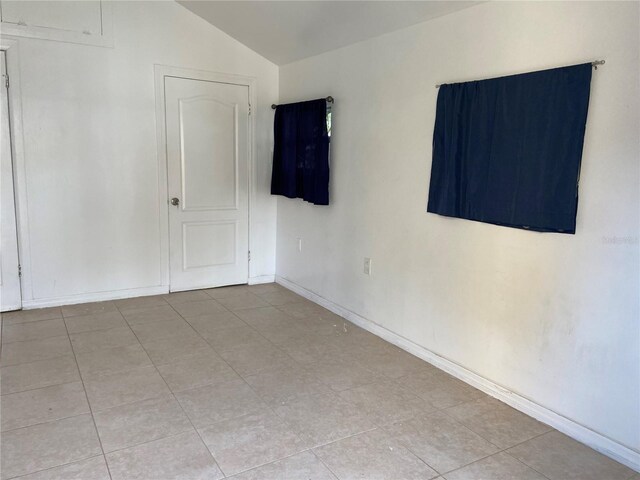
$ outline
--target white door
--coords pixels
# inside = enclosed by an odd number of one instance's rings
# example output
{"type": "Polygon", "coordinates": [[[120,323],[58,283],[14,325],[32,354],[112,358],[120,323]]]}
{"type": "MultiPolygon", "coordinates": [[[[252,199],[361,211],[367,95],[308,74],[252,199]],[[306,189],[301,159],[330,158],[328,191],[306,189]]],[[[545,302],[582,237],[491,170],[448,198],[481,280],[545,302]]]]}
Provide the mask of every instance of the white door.
{"type": "Polygon", "coordinates": [[[168,174],[170,249],[170,291],[248,283],[248,166],[249,144],[249,86],[165,76],[165,107],[168,174]]]}
{"type": "Polygon", "coordinates": [[[0,51],[0,59],[2,75],[0,115],[1,119],[0,158],[0,311],[16,310],[21,308],[21,297],[16,220],[12,160],[11,137],[10,133],[7,73],[6,68],[5,51],[0,51]]]}

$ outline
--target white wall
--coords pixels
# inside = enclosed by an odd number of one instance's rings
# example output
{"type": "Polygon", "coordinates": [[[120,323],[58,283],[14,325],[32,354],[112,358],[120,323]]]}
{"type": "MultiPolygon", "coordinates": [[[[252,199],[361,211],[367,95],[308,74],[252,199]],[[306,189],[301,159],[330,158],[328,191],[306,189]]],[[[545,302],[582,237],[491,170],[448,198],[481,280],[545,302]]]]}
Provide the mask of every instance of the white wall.
{"type": "Polygon", "coordinates": [[[28,242],[23,250],[23,280],[25,305],[64,303],[102,297],[130,295],[166,290],[161,268],[160,231],[154,79],[154,64],[158,64],[257,77],[258,96],[254,182],[254,209],[251,216],[252,252],[250,276],[273,275],[275,271],[275,229],[276,201],[269,196],[272,113],[269,106],[278,99],[278,67],[174,2],[112,2],[114,48],[106,48],[24,38],[19,38],[19,47],[25,154],[26,202],[20,205],[29,219],[21,226],[28,231],[28,242]]]}
{"type": "Polygon", "coordinates": [[[277,275],[289,280],[589,429],[636,452],[640,450],[639,173],[639,3],[599,2],[486,3],[425,23],[280,68],[280,102],[334,95],[331,188],[331,207],[316,207],[298,200],[278,198],[277,275]],[[607,64],[594,72],[583,161],[576,235],[538,233],[437,216],[425,213],[431,161],[431,145],[438,83],[483,78],[590,61],[605,58],[607,64]],[[372,257],[372,277],[363,275],[363,257],[372,257]],[[303,252],[297,253],[297,237],[302,238],[303,252]]]}

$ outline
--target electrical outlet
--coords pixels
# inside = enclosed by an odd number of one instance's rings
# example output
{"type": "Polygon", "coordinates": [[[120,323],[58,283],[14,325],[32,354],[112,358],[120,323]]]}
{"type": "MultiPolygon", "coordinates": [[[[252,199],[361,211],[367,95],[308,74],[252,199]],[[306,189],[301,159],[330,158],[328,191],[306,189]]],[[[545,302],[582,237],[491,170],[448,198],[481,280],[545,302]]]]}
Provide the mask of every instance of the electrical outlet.
{"type": "Polygon", "coordinates": [[[364,259],[364,273],[367,275],[371,275],[371,259],[366,257],[364,259]]]}
{"type": "Polygon", "coordinates": [[[297,238],[297,246],[298,252],[302,252],[302,240],[301,238],[297,238]]]}

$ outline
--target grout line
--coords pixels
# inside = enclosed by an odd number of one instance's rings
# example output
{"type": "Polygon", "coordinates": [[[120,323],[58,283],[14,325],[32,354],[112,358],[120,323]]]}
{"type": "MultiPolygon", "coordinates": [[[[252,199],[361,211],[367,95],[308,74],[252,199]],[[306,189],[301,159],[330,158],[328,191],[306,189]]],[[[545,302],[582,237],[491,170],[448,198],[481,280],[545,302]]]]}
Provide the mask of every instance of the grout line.
{"type": "MultiPolygon", "coordinates": [[[[221,359],[244,383],[264,405],[269,412],[283,424],[284,424],[288,427],[298,440],[303,441],[299,436],[297,432],[292,429],[285,421],[282,417],[278,415],[272,407],[264,401],[264,400],[246,380],[244,376],[240,375],[239,372],[222,357],[221,353],[216,350],[189,322],[187,318],[184,317],[174,309],[177,314],[186,321],[199,337],[203,339],[209,346],[221,359]]],[[[188,415],[184,410],[181,403],[176,396],[176,400],[189,420],[199,436],[202,442],[209,452],[226,479],[227,474],[223,471],[218,462],[206,443],[202,438],[199,431],[191,421],[188,415]]],[[[244,323],[250,328],[255,331],[264,338],[268,342],[277,348],[279,348],[271,342],[254,328],[237,315],[237,314],[215,299],[213,299],[227,311],[244,323]]],[[[222,422],[236,419],[248,415],[247,414],[223,420],[199,428],[207,428],[211,426],[222,422]]],[[[236,472],[235,475],[243,472],[236,472]]],[[[291,360],[295,362],[292,358],[291,360]]]]}
{"type": "Polygon", "coordinates": [[[323,461],[311,448],[311,453],[327,470],[337,479],[339,479],[339,476],[331,469],[329,465],[323,461]]]}
{"type": "MultiPolygon", "coordinates": [[[[9,393],[3,393],[0,397],[5,396],[36,390],[44,388],[50,387],[72,383],[80,381],[81,377],[80,373],[78,371],[78,379],[70,381],[68,381],[35,387],[9,393]]],[[[52,361],[60,358],[69,357],[73,356],[73,352],[67,354],[36,361],[2,367],[3,368],[15,367],[25,365],[42,361],[52,361]]],[[[77,368],[77,361],[76,366],[77,368]]]]}
{"type": "MultiPolygon", "coordinates": [[[[94,413],[90,403],[84,382],[77,361],[76,353],[72,343],[70,341],[73,355],[78,375],[80,377],[80,381],[82,385],[85,398],[94,427],[95,433],[99,443],[102,454],[105,460],[105,464],[110,478],[112,478],[111,474],[106,458],[103,445],[95,419],[94,413]]],[[[64,320],[64,314],[63,316],[63,323],[67,332],[67,335],[69,335],[68,329],[64,320]]]]}
{"type": "MultiPolygon", "coordinates": [[[[185,410],[183,406],[158,369],[155,363],[150,359],[156,372],[162,380],[176,403],[200,440],[202,444],[209,453],[215,464],[225,479],[226,475],[223,471],[219,463],[212,453],[202,437],[200,433],[193,423],[193,422],[185,410]]],[[[170,304],[169,304],[173,311],[188,324],[191,329],[201,338],[203,338],[179,312],[170,304]]],[[[149,356],[143,344],[138,340],[146,354],[149,356]]],[[[138,338],[136,333],[133,334],[138,338]]],[[[167,436],[162,438],[168,438],[167,436]]]]}
{"type": "MultiPolygon", "coordinates": [[[[474,398],[456,404],[445,407],[436,407],[432,405],[435,410],[424,414],[428,416],[440,412],[444,414],[455,422],[458,423],[466,429],[472,432],[498,449],[497,451],[478,459],[449,471],[440,473],[414,452],[398,438],[391,436],[416,457],[439,474],[442,475],[461,469],[473,464],[484,460],[495,455],[503,452],[513,458],[520,463],[535,471],[544,477],[547,478],[546,476],[539,472],[529,465],[510,454],[508,450],[542,436],[556,430],[551,427],[548,431],[541,433],[523,441],[505,448],[501,448],[491,442],[482,435],[466,425],[466,423],[454,417],[450,414],[446,412],[447,409],[452,408],[457,405],[474,402],[479,399],[474,398]]],[[[114,301],[108,301],[114,303],[116,309],[124,319],[128,327],[132,332],[145,353],[150,360],[153,367],[156,372],[162,379],[170,394],[178,404],[183,413],[207,450],[222,473],[226,476],[215,458],[202,438],[202,436],[189,417],[175,394],[187,391],[205,387],[213,384],[202,385],[192,388],[175,392],[171,389],[162,375],[159,371],[157,365],[150,358],[144,346],[136,334],[131,327],[123,312],[116,306],[114,301]]],[[[318,456],[314,451],[315,449],[341,441],[349,438],[379,429],[386,433],[388,433],[385,429],[391,424],[382,425],[378,425],[377,422],[371,422],[375,427],[371,429],[351,434],[342,438],[336,439],[329,442],[304,449],[283,457],[251,468],[243,471],[234,473],[234,475],[259,468],[291,457],[304,452],[310,452],[333,474],[338,477],[318,456]]],[[[283,423],[288,426],[289,426],[285,419],[276,413],[272,406],[265,402],[262,398],[245,379],[245,376],[239,374],[222,356],[220,352],[216,349],[190,324],[189,320],[179,313],[172,304],[163,299],[180,318],[188,324],[191,329],[195,332],[198,337],[205,341],[209,348],[220,357],[223,362],[247,385],[254,393],[271,413],[279,419],[283,423]]],[[[75,351],[72,344],[72,349],[71,353],[74,357],[76,368],[80,379],[72,382],[64,382],[60,384],[50,385],[45,386],[13,393],[5,395],[17,394],[22,392],[72,383],[81,382],[89,410],[89,414],[91,415],[102,452],[102,456],[104,459],[110,476],[111,475],[101,439],[96,425],[93,411],[87,395],[83,377],[80,373],[75,351]]],[[[206,294],[226,311],[233,315],[263,338],[264,338],[266,342],[286,355],[292,361],[294,365],[307,371],[307,366],[303,363],[298,362],[295,358],[291,357],[281,346],[271,341],[266,337],[256,328],[242,319],[241,317],[214,298],[205,292],[206,294]]],[[[371,383],[378,383],[382,381],[391,381],[425,401],[426,403],[430,404],[430,403],[413,390],[397,382],[398,378],[389,377],[383,374],[378,374],[381,378],[371,383]]],[[[114,451],[114,452],[124,450],[167,438],[169,438],[187,433],[188,432],[180,432],[178,433],[140,443],[135,445],[130,445],[114,451]]],[[[246,414],[209,424],[199,428],[207,428],[218,423],[244,417],[246,414]]],[[[247,377],[265,372],[273,368],[269,367],[251,374],[246,375],[247,377]]],[[[341,397],[339,393],[331,389],[331,395],[335,395],[348,403],[354,404],[341,397]]],[[[59,465],[45,469],[47,470],[71,463],[81,461],[86,459],[75,460],[66,464],[59,465]]],[[[318,383],[328,386],[328,385],[314,375],[313,373],[312,375],[318,383]]],[[[153,305],[145,307],[139,307],[143,309],[166,306],[164,304],[162,305],[153,305]]],[[[284,314],[288,315],[285,311],[281,310],[279,306],[271,305],[269,306],[275,308],[284,314]]],[[[64,315],[62,317],[67,333],[67,337],[70,338],[64,315]]],[[[127,372],[134,369],[128,369],[118,372],[113,372],[114,374],[127,372]]],[[[406,420],[401,420],[404,422],[409,422],[417,416],[415,415],[406,420]]],[[[167,363],[167,364],[178,363],[183,360],[179,359],[167,363]]],[[[65,418],[70,418],[82,415],[86,415],[86,413],[64,417],[65,418]]],[[[183,302],[186,303],[196,303],[202,301],[209,301],[207,300],[199,300],[201,299],[190,302],[183,302]]],[[[49,423],[63,419],[64,418],[38,423],[49,423]]],[[[317,362],[311,362],[314,363],[320,363],[327,359],[324,357],[317,362]]],[[[391,343],[383,339],[380,339],[386,344],[392,345],[391,343]]],[[[71,355],[67,354],[51,358],[58,358],[71,355]]],[[[301,440],[297,433],[292,428],[292,432],[301,440]]],[[[37,360],[32,362],[25,362],[25,364],[37,362],[43,360],[37,360]]],[[[362,387],[358,385],[347,390],[362,387]]],[[[74,315],[69,318],[78,317],[80,315],[74,315]]],[[[435,367],[440,371],[446,373],[442,369],[435,367]]],[[[263,298],[258,294],[250,292],[259,297],[263,298]]],[[[4,321],[2,327],[4,334],[4,321]]],[[[120,346],[116,347],[108,347],[111,348],[120,348],[120,346]]],[[[151,400],[149,399],[144,399],[139,401],[151,400]]],[[[253,307],[256,308],[267,308],[265,307],[253,307]]],[[[107,313],[105,312],[93,312],[96,313],[107,313]]],[[[293,317],[291,317],[295,320],[300,320],[293,317]]],[[[191,357],[184,357],[184,360],[191,357]]],[[[12,366],[16,366],[14,365],[8,365],[7,367],[12,366]]],[[[33,322],[24,322],[28,324],[33,322]]],[[[357,347],[358,343],[356,342],[355,346],[357,347]]],[[[52,359],[43,359],[47,361],[52,359]]],[[[161,397],[152,397],[156,399],[161,397]]],[[[28,428],[30,426],[19,428],[28,428]]],[[[87,458],[96,458],[96,456],[87,458]]],[[[276,365],[273,369],[278,368],[276,365]]],[[[17,342],[9,342],[13,344],[17,342]]],[[[107,349],[99,349],[103,351],[107,349]]],[[[28,472],[32,474],[36,472],[28,472]]],[[[115,328],[122,328],[120,327],[112,327],[115,328]]],[[[55,338],[53,337],[45,337],[48,338],[55,338]]],[[[135,403],[138,401],[126,404],[135,403]]],[[[24,365],[22,364],[15,364],[18,365],[24,365]]],[[[11,431],[18,429],[8,430],[11,431]]],[[[132,309],[128,309],[130,312],[132,309]]],[[[329,339],[331,336],[327,336],[329,339]]],[[[533,418],[528,416],[526,417],[533,418]]]]}
{"type": "MultiPolygon", "coordinates": [[[[147,351],[135,332],[133,332],[140,345],[145,352],[152,364],[154,369],[165,385],[169,391],[174,400],[191,426],[202,443],[202,445],[206,448],[214,462],[222,474],[225,478],[226,476],[220,467],[220,465],[211,452],[202,438],[202,437],[193,423],[189,417],[189,416],[171,388],[158,369],[157,365],[153,361],[147,352],[147,351]]],[[[180,318],[185,319],[182,315],[179,314],[175,308],[173,308],[173,305],[169,304],[172,310],[177,313],[180,318]]],[[[161,440],[165,438],[170,438],[168,437],[162,437],[162,438],[151,440],[152,441],[161,440]]],[[[195,331],[189,322],[185,322],[189,325],[189,327],[195,331]]],[[[176,435],[180,435],[186,432],[181,432],[176,435]]],[[[130,446],[125,448],[132,448],[130,446]]],[[[126,317],[125,320],[126,322],[126,317]]],[[[108,466],[108,461],[107,464],[108,466]]]]}
{"type": "Polygon", "coordinates": [[[80,460],[75,460],[71,462],[67,462],[62,464],[50,467],[40,470],[32,471],[28,473],[8,478],[5,480],[18,480],[27,476],[31,476],[31,475],[48,471],[58,468],[93,459],[101,457],[105,462],[106,467],[106,459],[103,453],[98,455],[91,456],[80,460]]]}

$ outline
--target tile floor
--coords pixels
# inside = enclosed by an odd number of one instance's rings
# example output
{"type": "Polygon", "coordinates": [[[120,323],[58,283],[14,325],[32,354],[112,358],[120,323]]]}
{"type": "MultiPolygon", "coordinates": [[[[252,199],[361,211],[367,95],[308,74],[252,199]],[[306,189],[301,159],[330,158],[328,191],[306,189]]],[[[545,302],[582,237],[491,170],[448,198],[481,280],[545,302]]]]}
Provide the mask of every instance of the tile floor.
{"type": "Polygon", "coordinates": [[[276,284],[205,290],[2,314],[1,389],[1,479],[145,479],[326,480],[330,479],[453,480],[507,479],[528,480],[640,480],[634,472],[408,354],[276,284]]]}

